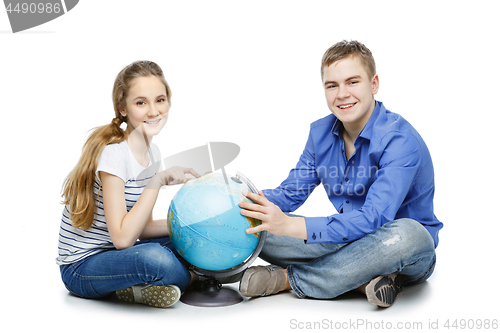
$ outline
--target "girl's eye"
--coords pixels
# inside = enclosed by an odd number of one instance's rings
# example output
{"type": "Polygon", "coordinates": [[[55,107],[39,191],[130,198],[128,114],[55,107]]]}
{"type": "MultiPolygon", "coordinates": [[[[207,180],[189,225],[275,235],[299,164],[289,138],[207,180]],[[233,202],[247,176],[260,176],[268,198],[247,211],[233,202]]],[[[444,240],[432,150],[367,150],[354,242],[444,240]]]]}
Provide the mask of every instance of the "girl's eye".
{"type": "Polygon", "coordinates": [[[160,103],[165,101],[165,99],[164,98],[160,98],[159,100],[158,98],[158,102],[160,102],[160,103]]]}
{"type": "Polygon", "coordinates": [[[138,101],[136,104],[141,106],[146,104],[144,103],[146,102],[141,101],[138,101]]]}

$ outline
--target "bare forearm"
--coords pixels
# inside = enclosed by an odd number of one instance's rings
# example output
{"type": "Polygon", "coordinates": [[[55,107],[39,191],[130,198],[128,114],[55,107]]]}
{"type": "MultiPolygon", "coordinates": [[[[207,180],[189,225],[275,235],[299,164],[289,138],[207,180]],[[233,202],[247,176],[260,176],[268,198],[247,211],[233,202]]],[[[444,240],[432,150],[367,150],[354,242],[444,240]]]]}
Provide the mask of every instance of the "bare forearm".
{"type": "Polygon", "coordinates": [[[168,236],[169,235],[169,231],[166,219],[163,219],[159,220],[150,220],[146,225],[143,230],[143,231],[139,237],[140,240],[156,238],[168,236]]]}
{"type": "MultiPolygon", "coordinates": [[[[120,225],[119,229],[114,232],[112,237],[114,245],[118,249],[123,249],[132,246],[142,235],[151,217],[152,211],[157,199],[160,186],[156,184],[147,185],[149,186],[144,189],[138,200],[131,209],[124,217],[120,225]]],[[[150,182],[151,183],[155,181],[154,177],[150,182]]]]}
{"type": "Polygon", "coordinates": [[[289,219],[284,231],[284,235],[295,238],[297,238],[306,240],[307,238],[307,230],[305,220],[303,217],[289,217],[289,219]]]}
{"type": "Polygon", "coordinates": [[[186,174],[190,174],[196,177],[200,177],[192,168],[172,167],[157,174],[150,179],[146,187],[130,211],[127,213],[124,201],[123,186],[124,184],[122,180],[115,176],[100,172],[102,183],[103,181],[103,202],[105,209],[105,214],[109,232],[114,245],[118,250],[123,249],[133,246],[138,238],[148,238],[162,236],[168,234],[165,223],[160,222],[156,223],[151,222],[151,226],[147,226],[152,219],[152,211],[157,199],[160,188],[165,185],[171,185],[184,183],[187,181],[186,174]]]}

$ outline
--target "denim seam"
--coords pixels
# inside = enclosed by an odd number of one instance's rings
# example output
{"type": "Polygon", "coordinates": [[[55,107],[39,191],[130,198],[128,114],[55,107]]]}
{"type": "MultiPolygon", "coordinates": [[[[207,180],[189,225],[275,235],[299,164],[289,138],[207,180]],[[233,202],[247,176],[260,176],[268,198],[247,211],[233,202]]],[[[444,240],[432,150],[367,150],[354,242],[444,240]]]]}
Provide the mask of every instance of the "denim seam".
{"type": "Polygon", "coordinates": [[[169,241],[164,241],[166,242],[159,244],[163,247],[168,248],[168,244],[172,243],[171,242],[171,240],[167,240],[169,241]]]}
{"type": "Polygon", "coordinates": [[[152,275],[148,274],[138,273],[130,274],[126,274],[106,275],[82,275],[77,272],[76,271],[70,263],[70,267],[74,276],[76,276],[80,278],[89,278],[98,279],[103,278],[103,279],[107,278],[111,278],[119,276],[135,277],[136,276],[143,276],[152,280],[153,282],[157,280],[157,278],[152,275]]]}
{"type": "Polygon", "coordinates": [[[292,271],[292,267],[288,265],[287,269],[287,273],[289,281],[289,283],[292,289],[296,294],[299,298],[305,298],[306,296],[301,292],[297,286],[293,277],[292,271]]]}
{"type": "Polygon", "coordinates": [[[426,272],[425,274],[424,274],[418,279],[414,281],[409,283],[411,285],[420,283],[425,277],[429,278],[428,274],[433,271],[435,267],[436,261],[434,261],[434,262],[426,272]]]}

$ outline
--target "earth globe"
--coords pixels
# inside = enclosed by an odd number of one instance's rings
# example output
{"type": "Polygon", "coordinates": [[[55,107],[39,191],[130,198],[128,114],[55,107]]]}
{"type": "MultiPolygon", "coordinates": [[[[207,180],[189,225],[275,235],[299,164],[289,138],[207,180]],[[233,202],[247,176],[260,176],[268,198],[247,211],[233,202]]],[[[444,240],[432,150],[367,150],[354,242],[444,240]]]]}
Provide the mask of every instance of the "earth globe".
{"type": "Polygon", "coordinates": [[[231,277],[238,277],[257,258],[263,246],[265,239],[265,232],[247,234],[244,230],[258,225],[261,221],[241,215],[239,205],[241,201],[252,202],[241,193],[245,190],[258,193],[257,189],[245,176],[238,172],[235,176],[228,175],[224,173],[210,173],[198,178],[190,180],[181,187],[172,200],[169,208],[167,221],[172,242],[179,255],[190,264],[190,269],[202,278],[202,282],[198,283],[196,288],[190,288],[181,297],[182,302],[190,305],[210,307],[231,305],[241,302],[243,298],[238,291],[222,286],[220,281],[231,281],[231,277]]]}

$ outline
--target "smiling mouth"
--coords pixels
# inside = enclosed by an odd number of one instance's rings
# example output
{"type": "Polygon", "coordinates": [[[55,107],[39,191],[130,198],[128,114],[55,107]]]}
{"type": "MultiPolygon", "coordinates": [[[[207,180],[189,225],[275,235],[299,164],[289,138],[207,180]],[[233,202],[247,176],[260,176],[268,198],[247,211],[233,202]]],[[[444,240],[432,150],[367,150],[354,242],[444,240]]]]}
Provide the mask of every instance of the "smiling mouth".
{"type": "Polygon", "coordinates": [[[145,121],[143,121],[147,124],[152,125],[159,123],[160,119],[155,119],[157,120],[145,121]]]}
{"type": "Polygon", "coordinates": [[[345,110],[350,108],[354,106],[357,103],[350,103],[352,104],[347,104],[339,105],[338,108],[342,109],[340,110],[345,110]]]}

